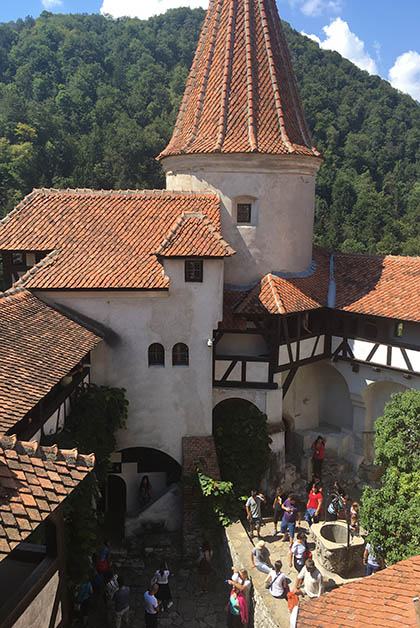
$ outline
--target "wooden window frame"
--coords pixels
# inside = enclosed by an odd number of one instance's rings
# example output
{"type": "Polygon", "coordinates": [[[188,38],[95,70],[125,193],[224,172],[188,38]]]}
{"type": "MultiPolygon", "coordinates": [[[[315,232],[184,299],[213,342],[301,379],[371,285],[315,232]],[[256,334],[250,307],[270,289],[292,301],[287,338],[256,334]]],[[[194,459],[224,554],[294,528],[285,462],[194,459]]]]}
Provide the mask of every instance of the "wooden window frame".
{"type": "Polygon", "coordinates": [[[252,203],[250,202],[237,202],[236,207],[236,219],[238,224],[251,224],[252,222],[252,203]],[[247,214],[246,215],[246,219],[244,219],[240,218],[240,212],[241,212],[246,210],[247,214]]]}
{"type": "Polygon", "coordinates": [[[165,366],[165,349],[161,343],[152,343],[148,349],[148,367],[161,366],[165,366]],[[158,352],[159,350],[159,358],[157,358],[158,352]]]}
{"type": "Polygon", "coordinates": [[[189,350],[188,346],[184,343],[177,343],[173,346],[172,353],[172,366],[189,366],[189,350]]]}
{"type": "Polygon", "coordinates": [[[185,260],[185,282],[198,282],[203,283],[203,260],[197,260],[185,260]]]}

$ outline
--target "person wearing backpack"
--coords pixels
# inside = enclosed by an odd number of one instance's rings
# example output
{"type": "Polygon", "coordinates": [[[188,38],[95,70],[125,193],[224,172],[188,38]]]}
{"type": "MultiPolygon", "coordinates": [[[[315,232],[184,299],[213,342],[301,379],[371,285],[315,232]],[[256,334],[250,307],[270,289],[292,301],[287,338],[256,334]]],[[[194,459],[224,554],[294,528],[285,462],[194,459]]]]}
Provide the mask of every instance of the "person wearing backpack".
{"type": "Polygon", "coordinates": [[[272,596],[278,599],[285,599],[289,591],[289,587],[287,582],[286,575],[281,571],[282,567],[282,560],[277,560],[274,564],[274,569],[270,570],[270,571],[265,582],[265,586],[270,592],[272,596]]]}

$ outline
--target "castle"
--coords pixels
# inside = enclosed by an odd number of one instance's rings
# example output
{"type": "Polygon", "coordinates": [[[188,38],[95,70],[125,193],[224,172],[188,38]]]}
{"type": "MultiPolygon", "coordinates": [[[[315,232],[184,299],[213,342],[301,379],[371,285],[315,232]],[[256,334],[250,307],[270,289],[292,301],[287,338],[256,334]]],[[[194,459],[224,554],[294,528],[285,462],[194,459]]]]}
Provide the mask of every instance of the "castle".
{"type": "MultiPolygon", "coordinates": [[[[93,336],[67,370],[79,363],[81,370],[68,391],[86,376],[96,383],[126,388],[130,406],[127,427],[119,433],[110,482],[109,507],[135,511],[139,479],[147,473],[157,491],[164,492],[168,480],[178,478],[185,460],[193,455],[211,456],[212,451],[212,411],[231,398],[244,400],[266,413],[279,473],[288,457],[298,456],[301,461],[317,433],[326,435],[329,453],[346,460],[354,470],[373,461],[373,425],[392,393],[411,387],[420,389],[420,258],[329,253],[312,245],[316,175],[323,159],[312,143],[303,112],[275,0],[211,0],[171,141],[158,158],[166,174],[166,190],[34,190],[0,222],[0,247],[7,290],[1,298],[0,308],[12,302],[32,300],[93,336]]],[[[42,408],[36,422],[30,404],[3,427],[6,434],[34,440],[58,429],[61,402],[42,408]]],[[[39,392],[36,403],[48,393],[48,387],[39,392]]],[[[74,329],[74,345],[81,344],[74,329]]]]}

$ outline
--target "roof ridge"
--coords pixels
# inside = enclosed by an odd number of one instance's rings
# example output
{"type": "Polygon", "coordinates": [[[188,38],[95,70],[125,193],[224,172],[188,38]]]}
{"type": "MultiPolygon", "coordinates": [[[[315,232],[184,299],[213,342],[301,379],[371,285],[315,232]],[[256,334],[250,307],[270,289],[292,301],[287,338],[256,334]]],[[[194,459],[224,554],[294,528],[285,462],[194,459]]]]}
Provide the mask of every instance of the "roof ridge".
{"type": "Polygon", "coordinates": [[[77,448],[71,449],[59,449],[57,443],[50,446],[41,446],[38,441],[24,441],[18,440],[16,434],[7,436],[5,435],[0,435],[0,448],[11,451],[12,450],[21,455],[27,455],[32,458],[37,458],[45,461],[58,462],[64,462],[70,466],[85,466],[89,468],[93,467],[95,463],[95,457],[93,453],[89,454],[80,454],[77,448]]]}
{"type": "Polygon", "coordinates": [[[172,225],[167,234],[167,235],[157,250],[150,254],[155,255],[162,255],[167,247],[172,244],[175,237],[180,231],[184,223],[191,218],[199,220],[212,235],[212,236],[216,238],[221,246],[231,255],[235,253],[234,249],[226,242],[221,234],[207,216],[200,212],[183,212],[172,225]]]}
{"type": "Polygon", "coordinates": [[[248,125],[248,135],[251,152],[258,152],[258,147],[254,114],[253,72],[252,56],[253,48],[251,44],[251,25],[249,0],[245,0],[245,16],[245,39],[246,69],[247,91],[247,103],[248,125]]]}
{"type": "Polygon", "coordinates": [[[269,272],[263,279],[262,281],[267,281],[270,287],[271,292],[275,302],[276,306],[279,311],[280,314],[284,314],[286,311],[284,305],[279,298],[273,285],[273,275],[269,272]]]}
{"type": "Polygon", "coordinates": [[[233,25],[236,18],[236,3],[232,2],[230,6],[229,15],[229,26],[226,33],[225,54],[224,63],[223,82],[221,88],[221,97],[218,127],[218,134],[215,149],[216,152],[220,151],[226,134],[227,112],[228,104],[229,100],[228,95],[228,88],[229,80],[231,75],[234,37],[233,36],[233,25]]]}
{"type": "Polygon", "coordinates": [[[53,258],[57,256],[61,252],[57,249],[54,249],[45,255],[40,261],[30,268],[14,283],[12,287],[8,289],[5,293],[14,294],[18,291],[25,287],[25,282],[30,278],[43,267],[48,265],[53,262],[53,258]]]}
{"type": "Polygon", "coordinates": [[[17,207],[8,214],[0,221],[0,225],[12,214],[18,210],[24,201],[28,202],[31,196],[38,194],[50,195],[61,194],[110,196],[118,195],[135,196],[159,195],[164,196],[186,196],[190,195],[197,196],[204,196],[208,195],[217,196],[216,193],[209,189],[198,192],[192,191],[173,191],[165,189],[144,189],[140,190],[132,189],[126,189],[110,190],[87,188],[34,188],[32,192],[19,203],[17,207]]]}

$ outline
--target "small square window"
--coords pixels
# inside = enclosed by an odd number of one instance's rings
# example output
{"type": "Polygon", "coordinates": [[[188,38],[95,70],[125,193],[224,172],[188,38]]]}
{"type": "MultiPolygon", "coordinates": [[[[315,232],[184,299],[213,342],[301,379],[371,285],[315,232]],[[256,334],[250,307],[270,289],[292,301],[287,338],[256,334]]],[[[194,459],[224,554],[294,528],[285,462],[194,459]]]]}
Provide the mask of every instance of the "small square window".
{"type": "Polygon", "coordinates": [[[24,263],[24,257],[22,252],[12,252],[12,265],[23,265],[24,263]]]}
{"type": "Polygon", "coordinates": [[[185,282],[203,282],[203,260],[185,260],[185,282]]]}
{"type": "Polygon", "coordinates": [[[238,203],[237,206],[237,223],[251,223],[251,203],[238,203]]]}

